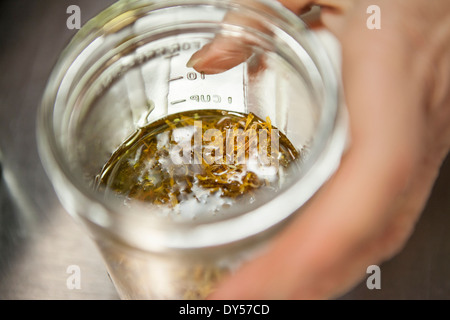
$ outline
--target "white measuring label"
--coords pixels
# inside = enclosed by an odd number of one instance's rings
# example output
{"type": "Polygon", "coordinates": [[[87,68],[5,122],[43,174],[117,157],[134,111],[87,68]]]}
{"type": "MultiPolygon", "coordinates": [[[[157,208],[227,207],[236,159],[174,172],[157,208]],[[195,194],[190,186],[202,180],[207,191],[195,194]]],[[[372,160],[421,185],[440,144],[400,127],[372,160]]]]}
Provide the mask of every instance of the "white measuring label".
{"type": "Polygon", "coordinates": [[[230,111],[242,112],[246,112],[245,94],[246,82],[246,64],[244,63],[222,73],[211,75],[197,72],[192,68],[186,67],[186,63],[195,52],[201,47],[200,43],[196,46],[192,46],[192,50],[185,50],[177,52],[166,58],[170,59],[169,83],[168,92],[168,113],[174,113],[184,111],[202,109],[222,109],[230,111]]]}

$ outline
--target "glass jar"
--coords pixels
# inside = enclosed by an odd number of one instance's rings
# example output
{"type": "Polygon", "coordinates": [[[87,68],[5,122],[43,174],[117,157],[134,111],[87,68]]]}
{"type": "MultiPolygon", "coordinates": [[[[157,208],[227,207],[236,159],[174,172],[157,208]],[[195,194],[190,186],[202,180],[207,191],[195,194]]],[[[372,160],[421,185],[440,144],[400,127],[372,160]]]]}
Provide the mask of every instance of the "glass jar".
{"type": "Polygon", "coordinates": [[[346,126],[337,77],[325,50],[300,19],[275,1],[263,0],[183,0],[143,1],[119,1],[90,21],[79,31],[62,54],[49,80],[38,116],[38,146],[43,164],[63,205],[71,215],[85,225],[102,253],[108,271],[122,299],[202,299],[208,296],[223,277],[263,250],[268,241],[290,221],[336,169],[345,146],[346,126]],[[158,208],[151,205],[129,207],[118,197],[108,197],[94,189],[95,178],[114,151],[136,130],[172,113],[198,109],[216,109],[255,114],[264,119],[269,116],[274,126],[284,133],[296,148],[305,150],[298,170],[294,171],[275,194],[256,200],[250,205],[232,207],[220,214],[210,214],[200,207],[180,219],[158,214],[158,208]],[[214,75],[204,74],[186,66],[192,54],[218,37],[228,39],[246,53],[243,61],[231,69],[214,75]]]}

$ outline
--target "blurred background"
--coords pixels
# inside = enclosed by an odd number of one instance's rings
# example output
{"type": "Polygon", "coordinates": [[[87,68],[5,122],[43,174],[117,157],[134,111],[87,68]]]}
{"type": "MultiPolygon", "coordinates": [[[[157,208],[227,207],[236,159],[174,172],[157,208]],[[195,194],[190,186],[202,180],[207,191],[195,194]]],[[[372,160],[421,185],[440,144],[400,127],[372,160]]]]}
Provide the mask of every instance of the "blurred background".
{"type": "MultiPolygon", "coordinates": [[[[35,129],[36,113],[49,75],[60,53],[77,30],[69,30],[66,23],[71,14],[66,11],[71,4],[80,7],[82,25],[115,1],[111,0],[1,0],[0,5],[0,209],[0,299],[118,299],[96,247],[80,225],[73,221],[60,205],[40,162],[37,151],[35,129]],[[72,272],[70,266],[78,266],[80,271],[80,289],[72,288],[66,284],[72,272]]],[[[402,252],[391,260],[381,265],[381,289],[368,290],[365,281],[340,299],[450,299],[450,206],[450,157],[443,166],[430,199],[412,237],[402,252]]]]}

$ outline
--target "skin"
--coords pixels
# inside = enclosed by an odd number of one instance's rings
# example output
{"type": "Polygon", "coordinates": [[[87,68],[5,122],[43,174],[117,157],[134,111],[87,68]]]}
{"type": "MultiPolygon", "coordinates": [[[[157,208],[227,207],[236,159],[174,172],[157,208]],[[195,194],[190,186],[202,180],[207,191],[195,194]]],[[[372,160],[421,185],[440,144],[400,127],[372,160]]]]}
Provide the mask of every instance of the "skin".
{"type": "MultiPolygon", "coordinates": [[[[410,237],[427,201],[442,164],[450,149],[450,1],[426,0],[323,0],[319,1],[279,0],[282,4],[297,14],[314,4],[322,6],[321,20],[323,25],[336,35],[342,46],[343,85],[350,118],[351,144],[337,172],[312,200],[304,212],[276,238],[265,253],[245,265],[221,284],[210,299],[331,299],[346,293],[365,277],[367,267],[374,264],[379,265],[399,252],[410,237]],[[381,8],[381,30],[369,30],[366,26],[368,15],[365,9],[374,4],[381,8]]],[[[199,71],[216,74],[242,61],[242,53],[225,39],[219,39],[194,55],[188,65],[199,71]]]]}

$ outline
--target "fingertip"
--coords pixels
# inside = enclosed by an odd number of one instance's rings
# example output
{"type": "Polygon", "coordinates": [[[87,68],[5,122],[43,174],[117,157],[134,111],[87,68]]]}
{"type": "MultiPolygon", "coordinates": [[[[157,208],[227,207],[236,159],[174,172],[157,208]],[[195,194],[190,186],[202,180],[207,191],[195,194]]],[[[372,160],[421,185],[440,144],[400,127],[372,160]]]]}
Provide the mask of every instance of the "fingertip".
{"type": "Polygon", "coordinates": [[[195,52],[187,62],[186,65],[186,67],[191,68],[195,68],[203,59],[204,61],[204,57],[207,53],[210,44],[207,44],[199,50],[195,52]]]}
{"type": "Polygon", "coordinates": [[[190,68],[194,68],[197,63],[202,59],[200,58],[195,58],[193,55],[187,63],[186,62],[186,67],[190,68]]]}
{"type": "Polygon", "coordinates": [[[211,43],[207,44],[193,55],[185,66],[193,68],[197,71],[207,74],[215,74],[224,72],[238,65],[246,60],[251,55],[251,51],[246,44],[243,43],[234,39],[223,37],[216,37],[211,43]]]}

